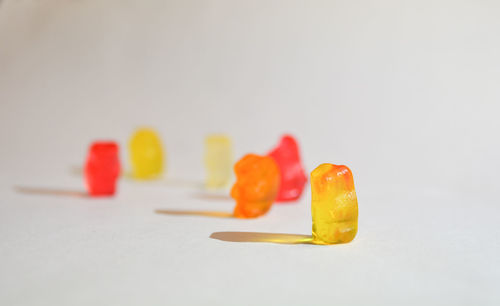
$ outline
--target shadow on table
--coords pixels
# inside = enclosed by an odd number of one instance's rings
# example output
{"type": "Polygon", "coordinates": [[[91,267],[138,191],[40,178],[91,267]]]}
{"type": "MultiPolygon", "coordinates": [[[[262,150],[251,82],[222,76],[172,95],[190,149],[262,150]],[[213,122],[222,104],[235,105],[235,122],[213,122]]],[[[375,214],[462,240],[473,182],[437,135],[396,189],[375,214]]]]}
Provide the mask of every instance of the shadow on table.
{"type": "Polygon", "coordinates": [[[23,186],[15,186],[14,189],[16,192],[24,194],[37,195],[59,196],[82,197],[84,198],[89,197],[88,193],[84,191],[72,190],[57,189],[47,188],[27,187],[23,186]]]}
{"type": "Polygon", "coordinates": [[[160,210],[155,210],[155,213],[160,214],[172,215],[181,216],[200,216],[207,217],[226,218],[234,218],[234,215],[232,213],[215,211],[207,211],[175,210],[169,210],[164,209],[160,210]]]}
{"type": "Polygon", "coordinates": [[[312,236],[308,235],[273,233],[251,232],[215,232],[210,235],[210,238],[228,242],[263,242],[267,243],[288,244],[314,244],[312,236]]]}
{"type": "MultiPolygon", "coordinates": [[[[200,189],[204,187],[204,182],[200,180],[174,178],[159,176],[154,178],[146,179],[139,179],[134,177],[133,173],[129,170],[125,170],[121,172],[120,177],[124,179],[133,181],[146,183],[149,182],[160,182],[175,187],[183,187],[200,188],[200,189]]],[[[84,175],[84,169],[80,166],[74,165],[69,168],[70,173],[75,176],[80,176],[84,175]]]]}
{"type": "Polygon", "coordinates": [[[194,198],[204,200],[221,201],[225,201],[232,200],[232,198],[227,194],[215,194],[211,193],[197,192],[199,193],[195,193],[191,196],[194,198]]]}

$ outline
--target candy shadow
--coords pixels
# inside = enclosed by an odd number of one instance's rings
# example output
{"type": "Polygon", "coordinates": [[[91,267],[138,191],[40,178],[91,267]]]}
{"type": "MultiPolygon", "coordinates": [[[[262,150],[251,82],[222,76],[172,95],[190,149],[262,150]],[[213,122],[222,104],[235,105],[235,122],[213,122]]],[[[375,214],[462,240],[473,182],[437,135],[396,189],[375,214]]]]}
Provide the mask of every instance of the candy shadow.
{"type": "Polygon", "coordinates": [[[181,216],[200,216],[207,217],[226,218],[235,218],[233,214],[231,213],[226,212],[210,211],[201,211],[179,210],[167,210],[163,209],[161,210],[155,210],[155,213],[160,214],[172,215],[181,216]]]}
{"type": "Polygon", "coordinates": [[[56,189],[48,188],[26,187],[24,186],[16,186],[15,185],[14,190],[19,193],[33,195],[38,195],[59,196],[63,196],[76,197],[85,198],[89,197],[88,193],[83,191],[71,190],[56,189]]]}
{"type": "Polygon", "coordinates": [[[288,244],[314,244],[312,236],[308,235],[273,233],[251,232],[215,232],[210,235],[210,239],[215,239],[228,242],[258,242],[265,243],[288,244]]]}
{"type": "Polygon", "coordinates": [[[225,194],[217,194],[198,192],[200,193],[195,193],[191,196],[194,198],[204,200],[221,201],[225,201],[232,200],[232,199],[229,195],[225,194]]]}
{"type": "Polygon", "coordinates": [[[143,183],[159,182],[159,183],[174,187],[188,188],[199,189],[203,188],[204,185],[202,181],[188,179],[172,178],[166,178],[162,176],[147,178],[135,178],[131,172],[126,172],[121,175],[125,179],[136,182],[143,183]]]}
{"type": "MultiPolygon", "coordinates": [[[[171,186],[177,187],[181,187],[204,188],[204,182],[200,180],[182,179],[176,178],[172,178],[160,176],[150,178],[142,179],[134,177],[133,172],[129,170],[125,170],[121,172],[120,177],[127,180],[146,183],[151,182],[159,182],[164,183],[171,186]]],[[[70,173],[75,176],[80,176],[84,175],[84,171],[82,167],[74,165],[69,168],[70,173]]]]}

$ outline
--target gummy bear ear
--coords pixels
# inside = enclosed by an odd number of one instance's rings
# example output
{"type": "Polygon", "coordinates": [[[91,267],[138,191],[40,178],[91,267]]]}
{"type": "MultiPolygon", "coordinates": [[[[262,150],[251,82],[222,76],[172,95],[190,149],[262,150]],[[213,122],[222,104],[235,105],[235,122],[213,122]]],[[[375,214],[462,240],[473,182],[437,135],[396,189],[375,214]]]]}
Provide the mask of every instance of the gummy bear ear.
{"type": "Polygon", "coordinates": [[[282,144],[289,145],[291,144],[296,145],[296,141],[294,137],[292,135],[286,134],[282,136],[280,143],[282,144]]]}
{"type": "Polygon", "coordinates": [[[354,189],[354,182],[351,170],[346,166],[342,165],[343,166],[340,166],[341,171],[339,171],[339,173],[342,172],[342,176],[344,179],[346,188],[349,190],[354,189]]]}

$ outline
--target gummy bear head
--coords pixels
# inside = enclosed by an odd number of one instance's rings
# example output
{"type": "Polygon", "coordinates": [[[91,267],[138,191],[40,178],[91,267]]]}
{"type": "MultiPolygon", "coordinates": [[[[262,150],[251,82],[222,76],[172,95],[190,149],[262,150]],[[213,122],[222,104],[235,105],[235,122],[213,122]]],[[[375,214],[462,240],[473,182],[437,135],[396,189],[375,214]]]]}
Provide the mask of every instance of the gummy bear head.
{"type": "Polygon", "coordinates": [[[272,150],[269,154],[270,155],[280,155],[280,157],[288,160],[292,160],[295,161],[300,159],[299,154],[298,146],[297,142],[294,137],[288,134],[282,136],[279,143],[276,148],[272,150]]]}
{"type": "Polygon", "coordinates": [[[118,155],[118,146],[115,142],[107,141],[99,141],[91,144],[88,155],[87,160],[87,167],[91,168],[95,171],[99,171],[103,175],[107,175],[111,177],[117,177],[120,171],[120,167],[118,155]]]}
{"type": "Polygon", "coordinates": [[[327,197],[341,193],[354,192],[354,183],[351,170],[346,166],[342,165],[326,164],[326,163],[319,166],[311,172],[311,185],[313,197],[327,197]]]}

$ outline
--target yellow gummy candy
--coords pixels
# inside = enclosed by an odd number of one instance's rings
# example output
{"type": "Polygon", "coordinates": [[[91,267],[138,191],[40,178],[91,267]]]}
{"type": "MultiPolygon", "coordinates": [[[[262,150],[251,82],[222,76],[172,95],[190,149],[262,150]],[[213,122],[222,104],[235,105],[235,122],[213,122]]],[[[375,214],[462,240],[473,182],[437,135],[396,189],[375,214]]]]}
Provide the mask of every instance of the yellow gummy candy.
{"type": "Polygon", "coordinates": [[[132,135],[129,146],[131,162],[133,170],[133,176],[140,179],[149,179],[158,177],[163,172],[163,151],[160,138],[154,130],[149,128],[140,128],[132,135]]]}
{"type": "Polygon", "coordinates": [[[326,244],[344,243],[353,240],[357,232],[358,211],[358,207],[352,174],[348,167],[329,164],[322,164],[311,172],[311,183],[312,199],[311,208],[313,225],[312,230],[313,239],[315,243],[326,244]]]}
{"type": "Polygon", "coordinates": [[[232,153],[232,148],[231,139],[224,135],[208,135],[205,140],[205,155],[204,160],[207,173],[206,182],[206,186],[209,188],[221,188],[225,187],[230,183],[231,179],[233,166],[232,153]]]}

